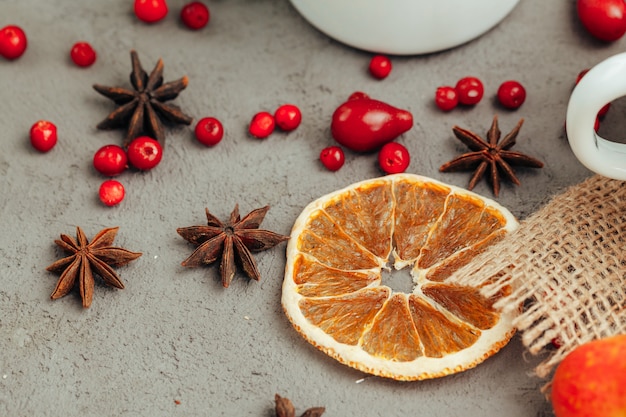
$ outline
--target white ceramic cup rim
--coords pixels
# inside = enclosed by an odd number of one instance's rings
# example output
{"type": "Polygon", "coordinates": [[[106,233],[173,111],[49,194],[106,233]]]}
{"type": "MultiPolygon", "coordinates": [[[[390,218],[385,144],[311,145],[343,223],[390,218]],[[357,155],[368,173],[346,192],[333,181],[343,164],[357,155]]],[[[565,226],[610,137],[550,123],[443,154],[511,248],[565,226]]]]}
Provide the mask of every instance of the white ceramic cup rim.
{"type": "Polygon", "coordinates": [[[598,112],[602,107],[616,99],[626,95],[626,53],[621,53],[613,56],[601,62],[589,70],[580,80],[572,92],[568,106],[566,118],[566,128],[568,140],[573,153],[582,164],[592,171],[607,177],[620,180],[626,180],[626,144],[613,142],[603,138],[595,131],[594,127],[598,112]]]}

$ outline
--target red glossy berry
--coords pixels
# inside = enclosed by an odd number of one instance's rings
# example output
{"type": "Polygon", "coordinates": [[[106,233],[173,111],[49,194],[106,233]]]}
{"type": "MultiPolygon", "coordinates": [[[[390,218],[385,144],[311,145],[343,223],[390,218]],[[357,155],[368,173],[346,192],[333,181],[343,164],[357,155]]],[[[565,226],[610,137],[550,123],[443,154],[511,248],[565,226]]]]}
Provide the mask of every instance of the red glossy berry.
{"type": "Polygon", "coordinates": [[[202,3],[198,1],[194,1],[187,4],[182,8],[180,17],[183,23],[189,28],[193,30],[198,30],[202,28],[207,25],[210,19],[210,13],[208,7],[202,3]]]}
{"type": "Polygon", "coordinates": [[[222,140],[224,133],[223,125],[218,119],[211,117],[206,117],[199,120],[195,128],[195,136],[198,141],[203,144],[207,146],[213,146],[217,144],[222,140]]]}
{"type": "Polygon", "coordinates": [[[99,189],[99,197],[102,203],[108,206],[113,206],[119,204],[124,198],[125,194],[125,190],[122,184],[115,180],[105,180],[101,185],[99,189]]]}
{"type": "Polygon", "coordinates": [[[365,93],[360,91],[355,91],[357,92],[354,92],[349,96],[347,101],[370,98],[368,94],[365,93]]]}
{"type": "Polygon", "coordinates": [[[300,125],[302,117],[300,109],[296,106],[292,104],[284,104],[279,107],[275,112],[274,117],[276,125],[283,131],[291,131],[295,129],[300,125]]]}
{"type": "Polygon", "coordinates": [[[93,163],[95,169],[102,174],[106,176],[116,176],[122,173],[127,167],[128,158],[126,152],[119,146],[110,144],[112,145],[106,145],[102,147],[94,154],[93,163]]]}
{"type": "Polygon", "coordinates": [[[410,155],[406,147],[396,142],[389,142],[383,146],[379,152],[378,157],[379,164],[381,168],[385,173],[390,174],[402,173],[406,170],[410,163],[410,155]]]}
{"type": "Polygon", "coordinates": [[[165,0],[134,0],[134,12],[137,18],[147,23],[153,23],[157,22],[161,20],[166,16],[168,12],[168,8],[167,4],[165,0]]]}
{"type": "Polygon", "coordinates": [[[522,84],[518,82],[513,80],[509,80],[502,83],[499,88],[497,92],[497,97],[501,105],[509,109],[516,109],[520,107],[524,102],[526,97],[526,91],[522,84]]]}
{"type": "Polygon", "coordinates": [[[163,152],[160,143],[154,139],[146,136],[140,136],[133,140],[129,145],[127,149],[127,157],[131,165],[140,170],[149,170],[158,165],[162,158],[163,152]]]}
{"type": "Polygon", "coordinates": [[[345,156],[343,151],[341,147],[335,146],[331,146],[323,149],[320,153],[320,160],[327,169],[331,171],[336,171],[340,169],[344,164],[345,160],[345,156]]]}
{"type": "Polygon", "coordinates": [[[392,65],[391,61],[387,56],[381,55],[376,55],[370,60],[369,67],[369,71],[371,75],[378,79],[383,79],[387,77],[390,73],[392,69],[392,65]]]}
{"type": "Polygon", "coordinates": [[[600,40],[607,42],[612,42],[622,37],[626,31],[626,5],[624,0],[577,0],[577,10],[578,16],[583,26],[590,34],[600,40]]]}
{"type": "Polygon", "coordinates": [[[76,42],[73,46],[70,52],[70,56],[72,60],[77,66],[84,67],[88,67],[92,65],[96,60],[96,52],[90,44],[86,42],[76,42]]]}
{"type": "Polygon", "coordinates": [[[440,110],[445,111],[450,111],[455,108],[456,108],[459,102],[458,95],[456,89],[450,86],[442,86],[437,88],[435,95],[435,103],[440,110]]]}
{"type": "Polygon", "coordinates": [[[249,133],[253,136],[260,139],[268,137],[274,130],[275,126],[275,121],[273,115],[268,112],[259,112],[253,116],[249,126],[249,133]]]}
{"type": "Polygon", "coordinates": [[[33,147],[41,152],[48,152],[57,144],[57,128],[51,121],[41,120],[33,124],[30,130],[30,140],[33,147]]]}
{"type": "Polygon", "coordinates": [[[484,88],[482,82],[478,78],[474,77],[464,77],[458,81],[455,87],[458,95],[458,100],[460,104],[467,105],[474,105],[478,103],[482,99],[484,92],[484,88]]]}
{"type": "MultiPolygon", "coordinates": [[[[606,115],[610,108],[611,103],[608,103],[600,109],[598,113],[598,118],[602,118],[606,115]]],[[[576,79],[576,83],[577,85],[580,81],[589,70],[590,69],[585,69],[581,71],[580,71],[576,79]]]]}
{"type": "Polygon", "coordinates": [[[27,47],[27,38],[25,32],[18,26],[12,24],[0,29],[0,55],[6,59],[13,60],[18,58],[23,55],[27,47]]]}

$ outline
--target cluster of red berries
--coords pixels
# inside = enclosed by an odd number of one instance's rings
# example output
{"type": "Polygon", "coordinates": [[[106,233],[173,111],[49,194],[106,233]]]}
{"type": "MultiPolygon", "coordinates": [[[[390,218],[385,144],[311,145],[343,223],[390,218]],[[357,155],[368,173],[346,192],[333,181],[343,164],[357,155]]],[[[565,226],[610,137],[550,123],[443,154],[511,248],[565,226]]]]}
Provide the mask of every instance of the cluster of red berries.
{"type": "MultiPolygon", "coordinates": [[[[152,24],[162,20],[167,16],[169,9],[165,0],[134,0],[134,12],[137,18],[144,22],[152,24]]],[[[210,12],[207,6],[198,1],[194,1],[187,4],[181,9],[180,18],[184,25],[193,30],[198,30],[206,26],[210,19],[210,12]]]]}
{"type": "Polygon", "coordinates": [[[248,130],[253,137],[260,139],[266,138],[273,133],[276,127],[286,132],[294,130],[301,124],[302,116],[300,109],[296,105],[290,104],[283,104],[277,108],[274,114],[266,111],[262,111],[255,114],[251,119],[248,130]]]}
{"type": "MultiPolygon", "coordinates": [[[[471,76],[460,78],[454,87],[450,86],[441,86],[437,88],[435,95],[435,103],[438,108],[443,111],[451,111],[459,105],[472,106],[478,104],[482,99],[484,95],[484,86],[479,78],[471,76]]],[[[502,106],[508,109],[517,109],[524,103],[526,96],[525,88],[517,81],[509,80],[502,83],[497,90],[497,99],[502,106]]]]}

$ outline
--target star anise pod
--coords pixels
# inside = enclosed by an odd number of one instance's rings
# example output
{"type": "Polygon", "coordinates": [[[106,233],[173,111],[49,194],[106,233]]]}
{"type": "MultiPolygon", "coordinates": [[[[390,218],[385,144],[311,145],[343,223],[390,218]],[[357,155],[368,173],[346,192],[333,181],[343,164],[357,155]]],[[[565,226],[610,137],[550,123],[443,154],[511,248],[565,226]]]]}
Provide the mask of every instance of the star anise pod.
{"type": "Polygon", "coordinates": [[[469,182],[468,189],[472,190],[489,169],[488,179],[493,188],[493,192],[496,197],[499,196],[501,176],[519,186],[520,182],[511,165],[516,165],[535,168],[543,168],[543,163],[537,159],[519,152],[509,150],[515,145],[517,137],[524,120],[520,120],[513,130],[500,141],[501,132],[498,127],[497,116],[494,116],[492,124],[487,133],[487,141],[470,131],[454,125],[453,130],[454,135],[472,151],[464,154],[444,164],[438,169],[442,172],[447,172],[469,170],[475,170],[469,182]]]}
{"type": "Polygon", "coordinates": [[[189,125],[193,119],[184,113],[175,105],[164,103],[177,97],[188,85],[188,78],[185,76],[175,81],[163,83],[163,62],[160,58],[149,77],[142,67],[136,51],[131,50],[132,71],[129,77],[134,90],[121,87],[109,87],[96,84],[92,87],[99,93],[114,101],[119,106],[96,126],[100,129],[111,129],[128,125],[124,146],[143,133],[163,143],[165,137],[162,119],[175,123],[189,125]]]}
{"type": "MultiPolygon", "coordinates": [[[[275,411],[276,417],[296,417],[295,408],[290,400],[275,393],[275,411]]],[[[322,415],[325,411],[325,407],[313,407],[306,410],[300,417],[318,417],[322,415]]]]}
{"type": "Polygon", "coordinates": [[[125,288],[116,272],[110,267],[126,265],[143,254],[132,252],[122,248],[111,246],[118,231],[118,227],[102,229],[89,243],[81,227],[77,227],[76,240],[65,234],[60,234],[60,240],[55,240],[56,244],[71,255],[56,261],[45,269],[55,272],[62,272],[55,289],[51,295],[51,299],[57,299],[68,294],[75,285],[77,278],[84,309],[91,305],[94,289],[94,275],[99,275],[107,285],[121,289],[125,288]]]}
{"type": "Polygon", "coordinates": [[[207,226],[192,226],[177,229],[178,234],[191,243],[199,245],[196,249],[181,265],[188,267],[195,267],[213,263],[221,256],[220,272],[223,286],[228,287],[233,278],[236,271],[236,264],[239,264],[248,277],[255,280],[260,280],[260,275],[256,262],[251,253],[267,250],[288,239],[289,237],[265,230],[258,229],[270,207],[268,206],[254,210],[241,219],[237,204],[224,224],[206,209],[207,226]]]}

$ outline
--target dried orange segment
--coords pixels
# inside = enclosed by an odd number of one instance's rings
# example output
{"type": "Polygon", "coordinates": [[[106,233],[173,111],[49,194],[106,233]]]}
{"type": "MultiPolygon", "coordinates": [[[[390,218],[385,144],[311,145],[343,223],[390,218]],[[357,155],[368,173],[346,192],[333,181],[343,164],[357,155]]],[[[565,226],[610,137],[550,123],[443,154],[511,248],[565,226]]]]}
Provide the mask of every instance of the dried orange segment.
{"type": "Polygon", "coordinates": [[[391,237],[393,214],[393,197],[390,184],[386,181],[379,181],[351,190],[332,200],[323,209],[343,231],[380,258],[387,260],[391,251],[391,237]]]}
{"type": "Polygon", "coordinates": [[[422,293],[429,298],[435,301],[447,310],[462,320],[482,330],[489,329],[496,325],[499,319],[498,313],[493,310],[493,301],[481,295],[477,288],[443,284],[431,284],[422,286],[422,293]]]}
{"type": "Polygon", "coordinates": [[[482,299],[477,288],[455,286],[446,281],[451,272],[468,262],[482,250],[517,227],[517,222],[510,212],[495,202],[471,192],[424,177],[410,174],[397,174],[357,183],[317,199],[304,208],[294,225],[287,248],[287,259],[282,292],[283,309],[296,330],[313,345],[342,363],[372,374],[399,380],[419,380],[447,375],[474,367],[502,348],[514,334],[513,313],[502,313],[493,309],[493,300],[482,299]],[[393,290],[386,285],[381,271],[404,268],[411,272],[414,286],[411,294],[393,290]]]}
{"type": "Polygon", "coordinates": [[[406,294],[395,293],[388,301],[376,317],[374,322],[370,329],[365,333],[361,344],[363,349],[373,356],[395,361],[411,361],[422,355],[422,351],[419,337],[411,318],[406,294]]]}
{"type": "Polygon", "coordinates": [[[425,355],[429,357],[442,357],[448,354],[457,352],[474,344],[480,336],[481,331],[471,326],[448,317],[442,312],[431,305],[422,298],[413,295],[409,297],[409,308],[413,317],[414,324],[423,343],[425,355]]]}
{"type": "Polygon", "coordinates": [[[484,200],[476,196],[460,194],[451,194],[446,201],[446,208],[441,218],[435,226],[425,246],[422,250],[418,263],[419,268],[425,269],[450,256],[471,246],[475,243],[483,240],[498,229],[502,229],[506,221],[502,215],[496,215],[493,210],[486,210],[484,200]]]}
{"type": "Polygon", "coordinates": [[[315,260],[300,254],[297,258],[294,265],[294,281],[297,285],[297,290],[300,295],[307,297],[320,297],[341,294],[345,294],[354,292],[366,287],[381,277],[372,272],[345,271],[330,267],[320,263],[315,260]]]}
{"type": "Polygon", "coordinates": [[[416,181],[412,179],[395,181],[393,190],[396,202],[395,215],[395,225],[393,237],[395,247],[396,265],[403,266],[400,260],[409,261],[416,259],[427,240],[430,232],[445,209],[445,202],[450,192],[450,188],[438,183],[416,181]]]}
{"type": "Polygon", "coordinates": [[[298,245],[298,250],[303,253],[308,254],[325,264],[340,269],[368,269],[380,266],[380,261],[370,252],[361,246],[353,239],[344,233],[328,216],[324,211],[317,210],[311,217],[302,234],[295,239],[298,245]],[[343,256],[336,256],[341,253],[343,256]]]}
{"type": "Polygon", "coordinates": [[[338,342],[350,345],[356,345],[367,326],[371,323],[374,317],[383,306],[390,293],[386,287],[378,287],[339,297],[317,298],[303,298],[300,302],[300,309],[305,318],[338,342]]]}

